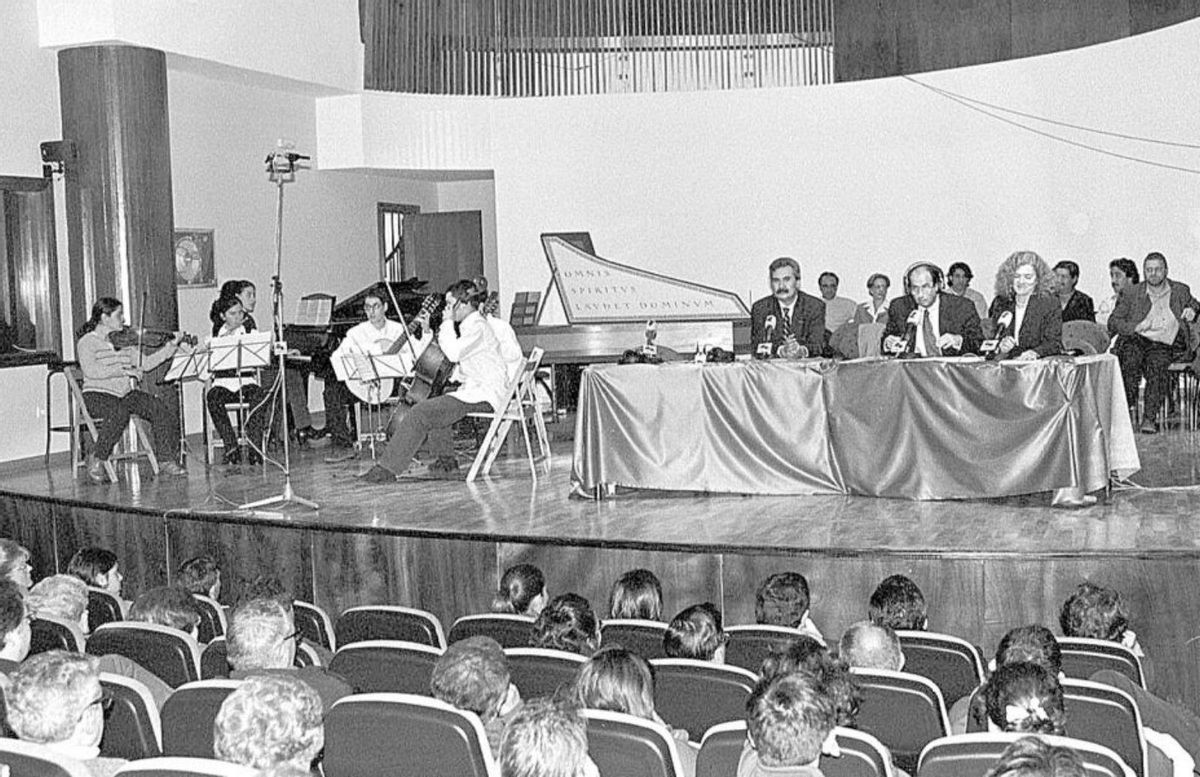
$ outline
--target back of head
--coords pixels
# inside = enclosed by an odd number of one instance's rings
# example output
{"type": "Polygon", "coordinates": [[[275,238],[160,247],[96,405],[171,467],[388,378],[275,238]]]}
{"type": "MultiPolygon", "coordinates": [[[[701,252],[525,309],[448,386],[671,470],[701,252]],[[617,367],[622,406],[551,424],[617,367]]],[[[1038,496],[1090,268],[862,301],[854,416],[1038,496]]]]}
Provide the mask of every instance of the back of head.
{"type": "Polygon", "coordinates": [[[852,625],[843,635],[839,644],[839,655],[849,666],[858,668],[894,671],[900,671],[905,663],[899,638],[890,627],[876,625],[866,621],[861,621],[852,625]]]}
{"type": "Polygon", "coordinates": [[[1069,747],[1050,745],[1038,737],[1028,736],[1017,740],[1009,745],[1002,753],[996,763],[988,771],[984,777],[1085,777],[1087,772],[1078,754],[1069,747]]]}
{"type": "Polygon", "coordinates": [[[792,628],[797,628],[808,613],[810,606],[810,595],[808,582],[804,575],[793,572],[772,574],[760,585],[756,592],[755,614],[757,623],[792,628]]]}
{"type": "Polygon", "coordinates": [[[1060,625],[1064,636],[1089,638],[1119,642],[1130,624],[1128,614],[1120,593],[1115,590],[1084,582],[1078,586],[1075,592],[1064,602],[1060,615],[1060,625]]]}
{"type": "Polygon", "coordinates": [[[543,698],[529,701],[513,716],[506,726],[500,744],[500,768],[502,777],[583,777],[597,772],[588,755],[586,724],[576,708],[558,700],[543,698]]]}
{"type": "Polygon", "coordinates": [[[30,558],[30,552],[18,543],[10,539],[0,537],[0,578],[8,578],[17,567],[27,562],[30,558]]]}
{"type": "Polygon", "coordinates": [[[10,676],[5,696],[9,724],[20,739],[38,743],[64,742],[72,737],[84,714],[94,701],[94,695],[99,686],[99,659],[93,656],[59,651],[50,651],[27,658],[10,676]]]}
{"type": "Polygon", "coordinates": [[[612,586],[609,599],[609,618],[660,620],[662,615],[662,584],[654,573],[645,569],[636,569],[624,573],[612,586]]]}
{"type": "Polygon", "coordinates": [[[498,591],[493,599],[492,612],[520,614],[538,614],[530,611],[531,607],[540,596],[544,598],[545,586],[544,575],[538,567],[530,564],[519,564],[505,570],[501,578],[498,591]]]}
{"type": "MultiPolygon", "coordinates": [[[[0,642],[0,649],[11,654],[20,639],[18,635],[27,619],[27,612],[24,596],[19,586],[7,579],[0,577],[0,642]]],[[[23,649],[27,652],[29,645],[26,637],[23,649]]],[[[26,656],[20,655],[13,659],[19,661],[26,656]]]]}
{"type": "Polygon", "coordinates": [[[1065,725],[1063,693],[1057,677],[1036,664],[1019,662],[997,668],[984,687],[983,694],[989,720],[999,730],[1009,732],[1063,734],[1065,725]]]}
{"type": "Polygon", "coordinates": [[[811,670],[819,665],[822,660],[829,655],[827,648],[815,639],[803,634],[790,641],[785,649],[772,649],[762,663],[759,674],[762,679],[771,679],[777,676],[803,670],[811,670]]]}
{"type": "Polygon", "coordinates": [[[668,657],[712,661],[727,641],[722,626],[722,617],[718,608],[712,602],[705,602],[687,608],[675,616],[670,623],[664,637],[664,651],[668,657]]]}
{"type": "Polygon", "coordinates": [[[324,744],[322,702],[316,691],[301,679],[285,676],[263,676],[246,679],[223,702],[214,722],[214,753],[217,759],[244,765],[260,770],[288,764],[308,769],[324,744]]]}
{"type": "Polygon", "coordinates": [[[166,626],[187,632],[193,632],[198,626],[200,615],[192,594],[180,588],[163,586],[151,589],[138,596],[129,610],[129,620],[166,626]]]}
{"type": "Polygon", "coordinates": [[[643,657],[624,648],[615,646],[602,648],[590,657],[580,669],[575,688],[577,701],[585,708],[620,712],[651,720],[655,718],[654,697],[654,676],[651,666],[643,657]]]}
{"type": "Polygon", "coordinates": [[[434,697],[459,709],[475,712],[485,724],[497,715],[508,691],[510,675],[507,659],[499,643],[487,636],[475,636],[453,642],[436,661],[431,677],[430,690],[434,697]]]}
{"type": "Polygon", "coordinates": [[[103,548],[95,547],[86,547],[80,549],[73,555],[68,564],[68,573],[75,576],[90,586],[97,587],[103,587],[100,577],[109,573],[118,564],[118,558],[113,552],[103,548]]]}
{"type": "Polygon", "coordinates": [[[88,593],[86,584],[76,576],[59,574],[44,578],[32,587],[26,599],[26,605],[34,618],[53,618],[74,623],[80,620],[87,609],[88,601],[88,593]]]}
{"type": "Polygon", "coordinates": [[[220,569],[215,560],[209,556],[198,556],[184,562],[178,570],[176,584],[179,587],[193,594],[208,596],[220,578],[220,569]]]}
{"type": "Polygon", "coordinates": [[[901,575],[892,575],[882,581],[871,595],[869,602],[869,620],[875,625],[886,626],[894,630],[925,630],[927,626],[927,606],[920,588],[908,577],[901,575]]]}
{"type": "Polygon", "coordinates": [[[269,598],[246,601],[236,607],[230,615],[227,635],[228,662],[236,669],[285,668],[291,665],[292,657],[288,650],[287,638],[294,630],[292,614],[276,599],[269,598]]]}
{"type": "Polygon", "coordinates": [[[1061,648],[1054,634],[1047,627],[1035,624],[1015,628],[1006,633],[998,645],[995,656],[995,666],[999,667],[1007,664],[1021,662],[1033,663],[1043,667],[1056,676],[1062,671],[1062,657],[1061,648]]]}
{"type": "Polygon", "coordinates": [[[286,588],[278,577],[266,575],[259,575],[243,586],[237,600],[237,604],[260,599],[274,599],[280,602],[285,609],[289,610],[293,608],[294,598],[290,590],[286,588]]]}
{"type": "Polygon", "coordinates": [[[535,647],[562,650],[589,656],[599,645],[600,634],[598,621],[588,601],[578,594],[566,593],[551,600],[538,616],[533,626],[531,644],[535,647]]]}
{"type": "Polygon", "coordinates": [[[822,744],[835,726],[835,714],[831,702],[821,694],[811,678],[802,673],[795,673],[780,676],[768,681],[760,681],[747,701],[747,722],[748,734],[761,764],[768,767],[801,766],[814,763],[820,758],[822,744]]]}

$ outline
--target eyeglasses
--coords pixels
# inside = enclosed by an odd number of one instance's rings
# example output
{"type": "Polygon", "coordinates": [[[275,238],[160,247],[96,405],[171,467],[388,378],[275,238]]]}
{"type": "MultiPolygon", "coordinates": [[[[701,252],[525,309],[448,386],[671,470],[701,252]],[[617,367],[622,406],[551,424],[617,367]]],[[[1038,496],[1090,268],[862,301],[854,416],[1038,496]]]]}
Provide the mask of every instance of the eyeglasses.
{"type": "Polygon", "coordinates": [[[84,709],[84,713],[93,706],[99,705],[103,713],[107,714],[111,709],[114,703],[114,699],[111,693],[108,689],[102,687],[100,696],[90,702],[84,709]]]}
{"type": "Polygon", "coordinates": [[[369,312],[375,310],[380,310],[384,308],[383,304],[379,303],[365,303],[363,306],[363,310],[369,312]]]}
{"type": "Polygon", "coordinates": [[[295,639],[298,644],[303,637],[302,630],[298,629],[297,630],[281,639],[281,642],[285,642],[288,640],[295,639]]]}

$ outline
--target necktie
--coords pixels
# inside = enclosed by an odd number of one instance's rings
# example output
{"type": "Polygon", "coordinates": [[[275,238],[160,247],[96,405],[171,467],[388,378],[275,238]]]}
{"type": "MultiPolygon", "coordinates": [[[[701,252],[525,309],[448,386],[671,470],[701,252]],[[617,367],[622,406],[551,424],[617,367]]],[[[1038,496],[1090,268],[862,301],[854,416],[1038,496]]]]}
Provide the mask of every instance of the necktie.
{"type": "Polygon", "coordinates": [[[788,309],[785,308],[781,308],[780,321],[780,332],[785,339],[792,334],[792,330],[790,317],[788,309]]]}
{"type": "Polygon", "coordinates": [[[922,324],[922,336],[924,344],[925,352],[927,356],[940,356],[941,352],[937,345],[935,336],[930,318],[929,310],[925,308],[922,324]]]}

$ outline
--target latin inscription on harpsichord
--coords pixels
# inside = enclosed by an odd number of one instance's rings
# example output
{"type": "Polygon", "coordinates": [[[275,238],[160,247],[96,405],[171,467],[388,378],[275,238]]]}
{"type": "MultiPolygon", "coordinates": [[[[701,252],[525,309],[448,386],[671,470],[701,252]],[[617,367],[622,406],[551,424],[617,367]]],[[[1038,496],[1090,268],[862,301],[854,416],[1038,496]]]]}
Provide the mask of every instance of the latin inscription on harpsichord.
{"type": "Polygon", "coordinates": [[[568,318],[573,323],[601,323],[625,320],[653,319],[667,321],[744,319],[749,315],[745,305],[735,294],[616,263],[593,255],[556,237],[544,237],[543,241],[568,318]]]}

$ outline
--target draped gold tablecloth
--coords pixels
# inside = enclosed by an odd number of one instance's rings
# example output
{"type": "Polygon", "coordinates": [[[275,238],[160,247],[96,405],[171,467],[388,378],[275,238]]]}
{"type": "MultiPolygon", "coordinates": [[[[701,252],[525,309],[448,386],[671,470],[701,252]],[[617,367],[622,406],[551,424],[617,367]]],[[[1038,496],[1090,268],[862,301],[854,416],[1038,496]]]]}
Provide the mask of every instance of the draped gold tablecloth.
{"type": "Polygon", "coordinates": [[[724,364],[592,365],[583,372],[576,429],[572,480],[574,489],[592,493],[599,486],[754,494],[852,494],[920,499],[999,497],[1077,487],[1089,492],[1106,486],[1111,471],[1125,477],[1140,468],[1116,357],[1101,355],[1026,362],[988,362],[958,359],[762,362],[724,364]]]}

